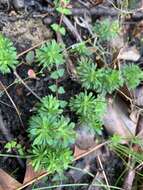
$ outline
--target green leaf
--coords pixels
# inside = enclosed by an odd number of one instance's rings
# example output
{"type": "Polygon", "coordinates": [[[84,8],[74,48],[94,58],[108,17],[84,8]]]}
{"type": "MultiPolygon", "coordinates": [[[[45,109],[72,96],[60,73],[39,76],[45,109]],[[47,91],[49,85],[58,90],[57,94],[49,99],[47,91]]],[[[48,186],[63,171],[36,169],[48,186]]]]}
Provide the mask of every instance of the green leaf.
{"type": "Polygon", "coordinates": [[[60,27],[59,32],[63,35],[67,34],[66,33],[66,31],[64,27],[60,27]]]}
{"type": "Polygon", "coordinates": [[[50,77],[53,79],[58,79],[64,75],[64,71],[66,70],[63,69],[59,69],[51,73],[50,77]]]}
{"type": "Polygon", "coordinates": [[[52,29],[57,32],[62,33],[60,34],[65,35],[66,32],[64,27],[61,26],[55,23],[51,25],[52,29]]]}
{"type": "Polygon", "coordinates": [[[64,88],[61,86],[58,88],[58,93],[60,94],[64,94],[65,92],[64,88]]]}
{"type": "Polygon", "coordinates": [[[71,15],[71,10],[67,8],[59,7],[55,9],[57,10],[57,11],[62,14],[67,15],[71,15]]]}
{"type": "Polygon", "coordinates": [[[50,77],[53,79],[58,79],[59,78],[59,74],[58,71],[55,71],[51,73],[50,77]]]}
{"type": "Polygon", "coordinates": [[[60,100],[60,104],[61,108],[65,108],[65,107],[67,104],[67,102],[63,100],[60,100]]]}
{"type": "Polygon", "coordinates": [[[35,54],[34,56],[34,51],[31,51],[26,54],[26,58],[25,58],[27,63],[30,64],[32,64],[34,62],[35,54]]]}
{"type": "Polygon", "coordinates": [[[59,69],[57,70],[59,77],[63,77],[65,70],[66,69],[59,69]]]}
{"type": "Polygon", "coordinates": [[[49,88],[52,92],[56,92],[57,91],[57,87],[54,83],[54,85],[49,86],[49,88]]]}
{"type": "Polygon", "coordinates": [[[127,87],[131,90],[135,89],[140,83],[143,79],[143,72],[139,66],[131,63],[129,65],[125,65],[122,70],[123,75],[125,83],[126,83],[127,87]]]}

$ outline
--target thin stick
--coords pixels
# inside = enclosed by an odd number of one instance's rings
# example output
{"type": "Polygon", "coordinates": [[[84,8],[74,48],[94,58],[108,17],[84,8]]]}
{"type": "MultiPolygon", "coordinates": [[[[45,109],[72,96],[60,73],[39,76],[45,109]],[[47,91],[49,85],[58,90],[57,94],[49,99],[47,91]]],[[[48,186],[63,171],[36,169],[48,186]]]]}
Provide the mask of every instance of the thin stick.
{"type": "Polygon", "coordinates": [[[18,74],[15,69],[14,74],[19,81],[33,94],[40,102],[41,100],[41,98],[28,86],[18,74]]]}
{"type": "Polygon", "coordinates": [[[6,94],[10,100],[17,113],[21,124],[24,130],[24,125],[20,115],[20,113],[16,105],[9,94],[2,82],[0,80],[0,84],[4,90],[6,94]]]}
{"type": "Polygon", "coordinates": [[[76,40],[79,42],[82,42],[82,39],[78,32],[69,19],[65,16],[63,16],[63,23],[67,26],[68,30],[72,33],[75,38],[76,36],[76,40]]]}
{"type": "Polygon", "coordinates": [[[110,190],[109,183],[104,170],[100,157],[101,156],[97,156],[98,161],[100,166],[102,170],[103,175],[105,179],[108,189],[110,190]]]}
{"type": "Polygon", "coordinates": [[[41,42],[40,42],[37,44],[22,52],[17,55],[17,59],[18,58],[32,50],[40,46],[46,42],[47,41],[43,41],[41,42]]]}
{"type": "Polygon", "coordinates": [[[102,143],[98,145],[97,145],[90,150],[82,154],[81,154],[75,158],[74,159],[73,161],[79,160],[79,159],[84,157],[88,155],[97,150],[103,146],[109,143],[108,141],[102,143]]]}
{"type": "Polygon", "coordinates": [[[26,187],[36,182],[44,177],[45,177],[50,173],[47,172],[42,173],[39,177],[36,177],[32,180],[28,182],[27,182],[20,187],[19,187],[14,190],[21,190],[26,187]]]}

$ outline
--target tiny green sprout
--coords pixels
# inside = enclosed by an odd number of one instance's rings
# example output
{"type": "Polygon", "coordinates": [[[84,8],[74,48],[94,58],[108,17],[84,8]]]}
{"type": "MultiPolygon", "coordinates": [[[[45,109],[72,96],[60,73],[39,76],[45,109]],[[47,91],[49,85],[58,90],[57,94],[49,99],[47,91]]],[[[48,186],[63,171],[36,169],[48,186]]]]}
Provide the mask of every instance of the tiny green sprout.
{"type": "Polygon", "coordinates": [[[143,72],[138,65],[132,64],[127,64],[129,65],[125,65],[125,68],[124,66],[122,70],[123,74],[124,80],[128,88],[131,90],[135,89],[140,83],[143,79],[143,72]]]}
{"type": "Polygon", "coordinates": [[[81,58],[81,59],[78,63],[77,69],[77,73],[80,81],[81,81],[83,87],[87,89],[97,90],[96,91],[96,92],[104,94],[111,93],[118,88],[123,85],[123,82],[120,71],[109,68],[100,68],[98,69],[96,64],[94,64],[92,60],[87,58],[81,58]]]}
{"type": "Polygon", "coordinates": [[[11,152],[13,149],[18,150],[16,151],[20,154],[19,155],[23,156],[24,154],[24,150],[21,144],[18,143],[14,140],[11,141],[5,144],[4,148],[7,149],[7,152],[11,152]]]}
{"type": "Polygon", "coordinates": [[[63,15],[70,15],[71,13],[71,9],[70,11],[69,6],[70,0],[59,0],[61,1],[56,0],[54,1],[56,8],[57,12],[58,12],[63,15]]]}
{"type": "Polygon", "coordinates": [[[14,140],[11,141],[6,143],[4,147],[6,149],[7,149],[8,152],[12,152],[10,151],[14,148],[16,148],[17,142],[14,140]]]}
{"type": "Polygon", "coordinates": [[[118,35],[120,31],[120,27],[119,22],[118,20],[111,20],[107,18],[101,21],[98,21],[96,22],[94,28],[93,26],[93,31],[97,33],[96,34],[100,37],[98,38],[102,41],[110,41],[112,39],[116,38],[118,35]]]}
{"type": "Polygon", "coordinates": [[[37,49],[36,54],[37,62],[38,60],[39,64],[43,66],[43,68],[47,68],[47,69],[51,70],[51,68],[55,65],[59,65],[64,63],[64,60],[62,52],[62,45],[57,43],[55,40],[50,41],[52,42],[48,42],[41,47],[42,48],[37,49]]]}
{"type": "Polygon", "coordinates": [[[66,32],[65,28],[55,23],[51,25],[52,29],[56,32],[58,32],[62,34],[63,36],[67,33],[66,32]]]}
{"type": "Polygon", "coordinates": [[[113,69],[109,68],[105,69],[104,67],[103,72],[104,72],[103,81],[103,91],[104,93],[108,92],[110,94],[114,91],[118,89],[122,86],[123,86],[124,81],[123,80],[122,75],[121,77],[121,72],[118,70],[113,69]]]}
{"type": "Polygon", "coordinates": [[[73,158],[72,153],[68,148],[64,148],[60,147],[61,148],[54,149],[46,145],[41,145],[39,146],[32,146],[32,150],[30,151],[31,155],[31,161],[33,168],[34,166],[35,171],[38,171],[43,169],[47,171],[52,174],[56,172],[61,173],[66,169],[67,169],[70,163],[72,162],[73,158]]]}
{"type": "Polygon", "coordinates": [[[18,64],[17,58],[17,54],[16,49],[13,45],[13,44],[9,39],[5,37],[1,34],[0,35],[0,72],[4,74],[12,72],[10,71],[10,67],[11,69],[15,69],[18,64]]]}
{"type": "Polygon", "coordinates": [[[105,98],[101,97],[94,98],[96,97],[90,91],[89,95],[87,92],[82,92],[78,95],[77,95],[73,98],[71,98],[70,103],[71,104],[69,104],[72,111],[73,111],[79,116],[81,124],[82,123],[86,123],[90,126],[95,129],[96,132],[101,132],[102,120],[104,115],[106,111],[107,104],[106,103],[105,98]]]}

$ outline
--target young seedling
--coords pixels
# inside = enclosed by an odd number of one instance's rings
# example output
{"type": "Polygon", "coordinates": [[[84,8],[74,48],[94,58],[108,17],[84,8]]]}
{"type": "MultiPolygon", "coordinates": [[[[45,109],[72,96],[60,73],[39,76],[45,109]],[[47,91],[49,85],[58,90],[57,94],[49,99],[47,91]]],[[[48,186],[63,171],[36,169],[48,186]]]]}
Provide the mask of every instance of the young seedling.
{"type": "Polygon", "coordinates": [[[61,48],[63,48],[62,44],[58,44],[55,40],[51,40],[53,41],[47,43],[44,45],[39,49],[37,49],[36,54],[37,59],[38,63],[42,66],[42,69],[47,69],[52,72],[51,73],[50,75],[51,79],[55,80],[55,84],[50,85],[49,88],[53,93],[59,94],[63,94],[65,93],[64,88],[63,86],[59,86],[58,84],[58,80],[62,77],[64,76],[65,70],[62,64],[65,62],[64,57],[62,53],[63,49],[61,48]]]}
{"type": "Polygon", "coordinates": [[[106,111],[106,103],[105,98],[101,97],[94,98],[96,97],[90,91],[89,95],[87,92],[82,92],[78,95],[77,95],[73,98],[71,98],[70,102],[69,106],[70,105],[71,110],[75,112],[79,117],[79,122],[81,123],[85,123],[89,125],[92,128],[99,134],[101,134],[102,126],[102,119],[106,111]]]}
{"type": "Polygon", "coordinates": [[[114,69],[108,68],[100,68],[98,69],[96,64],[94,64],[92,60],[87,58],[81,58],[78,63],[77,70],[77,74],[81,83],[84,88],[94,90],[98,93],[105,95],[108,93],[112,93],[113,92],[117,89],[121,87],[123,84],[123,80],[120,71],[114,69]]]}
{"type": "Polygon", "coordinates": [[[55,66],[57,65],[57,66],[64,63],[64,60],[62,52],[62,45],[57,43],[55,40],[50,41],[52,42],[48,42],[41,47],[42,48],[37,49],[36,53],[36,57],[39,64],[44,68],[50,70],[55,66]]]}
{"type": "Polygon", "coordinates": [[[32,164],[36,171],[37,170],[44,169],[48,170],[48,172],[56,172],[54,171],[60,172],[67,168],[72,159],[72,154],[70,150],[69,151],[69,147],[75,140],[74,123],[70,122],[70,119],[62,115],[65,102],[61,101],[57,99],[51,95],[50,95],[43,98],[42,99],[40,105],[38,105],[39,110],[38,108],[36,115],[32,116],[29,123],[28,133],[31,140],[32,144],[30,152],[32,154],[32,158],[31,160],[32,164]]]}
{"type": "Polygon", "coordinates": [[[107,18],[101,21],[98,21],[96,22],[94,28],[93,26],[93,31],[98,35],[99,41],[103,42],[104,41],[109,41],[117,37],[121,29],[120,28],[119,21],[117,20],[111,20],[107,18]]]}
{"type": "Polygon", "coordinates": [[[128,88],[131,90],[135,89],[140,83],[143,79],[143,72],[138,65],[136,65],[131,63],[127,65],[124,65],[126,66],[122,68],[122,69],[124,80],[128,88]]]}

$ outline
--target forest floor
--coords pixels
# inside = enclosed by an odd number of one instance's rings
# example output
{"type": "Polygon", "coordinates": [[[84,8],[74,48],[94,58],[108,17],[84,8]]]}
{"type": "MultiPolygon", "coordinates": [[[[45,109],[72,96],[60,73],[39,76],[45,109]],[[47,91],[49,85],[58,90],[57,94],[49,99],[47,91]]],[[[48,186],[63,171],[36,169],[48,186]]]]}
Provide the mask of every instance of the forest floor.
{"type": "MultiPolygon", "coordinates": [[[[49,175],[44,171],[34,172],[31,166],[28,165],[28,160],[18,156],[18,152],[15,148],[10,152],[6,152],[5,146],[7,142],[14,140],[20,144],[27,151],[30,146],[30,141],[27,132],[30,117],[32,116],[36,105],[39,101],[37,97],[43,97],[53,93],[48,87],[53,84],[53,80],[49,76],[49,71],[44,71],[41,75],[40,69],[35,60],[35,50],[48,41],[54,39],[58,42],[63,41],[66,49],[72,45],[83,41],[90,45],[93,54],[92,59],[96,60],[101,68],[103,63],[101,57],[106,58],[106,63],[112,67],[116,65],[131,62],[143,68],[143,1],[139,0],[126,1],[111,0],[107,1],[101,0],[71,0],[69,6],[72,14],[63,16],[62,23],[66,31],[66,35],[59,35],[52,29],[51,24],[60,22],[60,18],[54,7],[54,1],[50,0],[4,0],[0,2],[0,32],[12,41],[17,50],[20,63],[16,69],[17,76],[12,72],[5,75],[0,72],[0,151],[1,155],[0,160],[0,190],[32,189],[79,190],[121,189],[126,190],[143,190],[143,185],[142,181],[143,177],[143,154],[142,146],[132,145],[132,148],[142,156],[141,163],[136,162],[132,159],[132,155],[121,155],[115,151],[111,150],[108,145],[108,140],[112,135],[117,134],[129,139],[129,132],[134,136],[138,136],[142,139],[143,122],[142,111],[143,101],[142,97],[143,93],[143,87],[141,83],[133,92],[129,91],[126,87],[111,94],[107,97],[112,104],[108,106],[108,110],[104,119],[103,129],[102,134],[98,135],[94,132],[89,131],[87,126],[76,127],[76,132],[78,135],[76,142],[71,148],[73,150],[75,159],[71,167],[62,174],[57,174],[49,175]],[[112,23],[112,20],[118,20],[122,28],[118,37],[105,43],[99,52],[92,44],[96,43],[96,39],[93,28],[96,22],[101,21],[108,18],[112,23]],[[93,185],[100,181],[100,186],[93,185]],[[16,157],[8,157],[10,153],[16,157]],[[34,92],[37,96],[31,93],[34,92]]],[[[68,101],[74,96],[83,91],[83,87],[76,78],[75,74],[76,56],[65,51],[64,55],[68,63],[67,71],[64,77],[57,84],[63,86],[65,93],[59,95],[60,99],[68,101]]],[[[67,107],[65,112],[72,121],[77,122],[77,116],[67,107]]],[[[131,146],[126,141],[124,146],[131,146]]],[[[132,80],[136,80],[134,74],[132,80]]]]}

